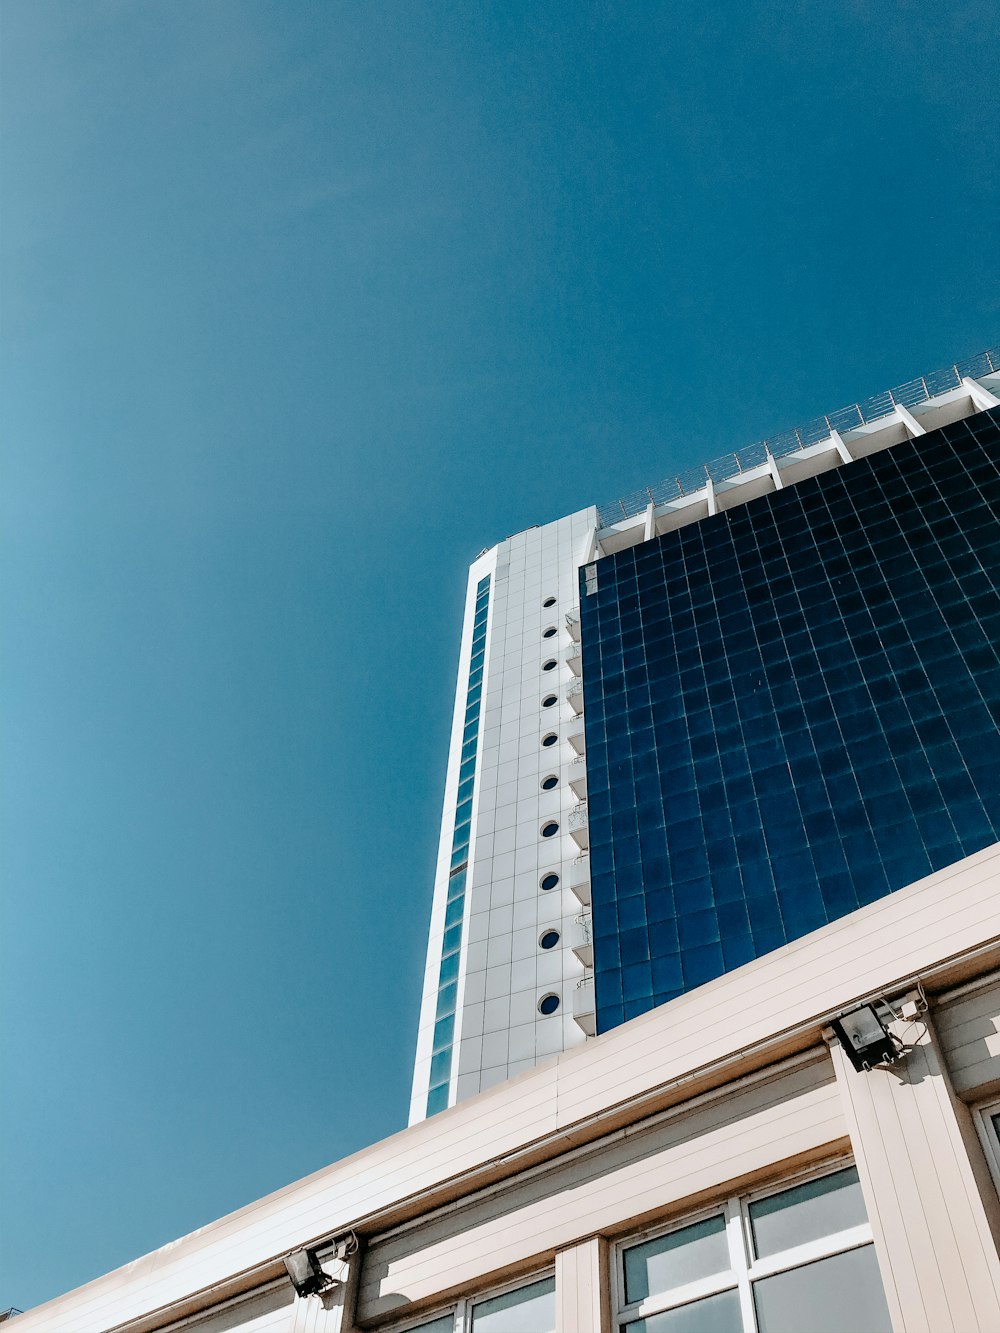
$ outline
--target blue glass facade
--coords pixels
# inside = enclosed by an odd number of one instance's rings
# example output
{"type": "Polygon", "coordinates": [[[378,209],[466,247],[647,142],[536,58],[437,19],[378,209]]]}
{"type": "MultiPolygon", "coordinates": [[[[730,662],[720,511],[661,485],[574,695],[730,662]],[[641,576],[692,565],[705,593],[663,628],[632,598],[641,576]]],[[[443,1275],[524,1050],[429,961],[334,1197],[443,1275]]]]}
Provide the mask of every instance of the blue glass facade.
{"type": "Polygon", "coordinates": [[[478,583],[475,606],[456,807],[436,1008],[427,1107],[428,1116],[447,1108],[452,1063],[459,966],[462,939],[471,831],[473,792],[477,757],[488,617],[490,579],[488,575],[478,583]]]}
{"type": "Polygon", "coordinates": [[[589,594],[581,573],[581,607],[598,1028],[601,1032],[1000,839],[1000,411],[994,409],[598,561],[596,591],[589,594]]]}

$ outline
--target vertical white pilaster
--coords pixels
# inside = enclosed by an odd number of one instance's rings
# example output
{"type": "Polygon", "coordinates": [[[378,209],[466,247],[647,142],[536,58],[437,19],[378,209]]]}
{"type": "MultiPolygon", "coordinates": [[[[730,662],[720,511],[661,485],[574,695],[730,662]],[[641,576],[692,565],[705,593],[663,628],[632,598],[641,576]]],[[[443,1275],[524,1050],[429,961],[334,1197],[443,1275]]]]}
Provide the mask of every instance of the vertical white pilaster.
{"type": "Polygon", "coordinates": [[[556,1283],[556,1333],[611,1333],[610,1266],[609,1245],[603,1238],[593,1238],[556,1253],[555,1279],[556,1283]]]}
{"type": "Polygon", "coordinates": [[[1000,1328],[1000,1263],[987,1209],[971,1156],[969,1112],[955,1097],[927,1014],[914,1024],[898,1026],[897,1033],[910,1047],[908,1055],[894,1067],[856,1073],[837,1041],[831,1041],[831,1052],[872,1228],[895,1333],[991,1333],[1000,1328]]]}

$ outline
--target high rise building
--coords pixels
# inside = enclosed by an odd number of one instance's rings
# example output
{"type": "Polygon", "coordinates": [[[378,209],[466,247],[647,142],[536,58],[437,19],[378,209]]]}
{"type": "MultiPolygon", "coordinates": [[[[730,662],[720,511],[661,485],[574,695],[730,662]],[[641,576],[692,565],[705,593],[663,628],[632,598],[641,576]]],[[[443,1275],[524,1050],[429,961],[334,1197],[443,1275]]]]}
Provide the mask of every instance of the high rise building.
{"type": "Polygon", "coordinates": [[[481,554],[471,571],[413,1088],[411,1121],[453,1104],[1000,839],[1000,579],[996,351],[807,424],[626,499],[521,532],[481,554]]]}
{"type": "Polygon", "coordinates": [[[16,1319],[24,1333],[694,1333],[997,1333],[1000,1317],[1000,353],[990,353],[621,501],[518,534],[479,556],[470,573],[414,1089],[409,1128],[16,1319]]]}

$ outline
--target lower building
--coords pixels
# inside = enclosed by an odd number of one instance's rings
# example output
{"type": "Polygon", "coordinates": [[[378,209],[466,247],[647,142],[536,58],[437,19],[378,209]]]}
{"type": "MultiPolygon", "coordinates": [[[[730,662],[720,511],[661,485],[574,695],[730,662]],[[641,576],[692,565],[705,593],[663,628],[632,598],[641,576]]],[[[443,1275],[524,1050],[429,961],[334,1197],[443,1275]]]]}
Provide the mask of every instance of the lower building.
{"type": "Polygon", "coordinates": [[[993,844],[750,961],[508,1081],[472,1098],[15,1320],[22,1333],[337,1333],[730,1333],[995,1333],[1000,1326],[1000,844],[993,844]]]}

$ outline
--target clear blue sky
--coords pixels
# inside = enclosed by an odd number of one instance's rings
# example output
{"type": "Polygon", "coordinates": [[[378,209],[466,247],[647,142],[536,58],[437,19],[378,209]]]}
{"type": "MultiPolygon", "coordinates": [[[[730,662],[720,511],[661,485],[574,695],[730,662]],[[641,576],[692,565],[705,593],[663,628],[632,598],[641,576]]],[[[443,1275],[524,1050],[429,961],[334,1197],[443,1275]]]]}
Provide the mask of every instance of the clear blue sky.
{"type": "Polygon", "coordinates": [[[482,546],[989,346],[1000,332],[996,12],[991,0],[950,4],[615,4],[593,0],[361,3],[346,0],[2,0],[4,465],[2,1306],[37,1304],[401,1127],[405,1118],[466,568],[482,546]]]}

